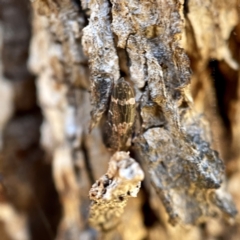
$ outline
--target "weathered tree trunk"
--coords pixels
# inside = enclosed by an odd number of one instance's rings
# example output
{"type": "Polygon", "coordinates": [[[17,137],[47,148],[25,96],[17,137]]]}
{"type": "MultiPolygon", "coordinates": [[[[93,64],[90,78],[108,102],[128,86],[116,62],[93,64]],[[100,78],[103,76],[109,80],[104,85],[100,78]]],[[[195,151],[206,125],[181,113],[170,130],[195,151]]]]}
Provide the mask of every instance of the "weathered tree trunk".
{"type": "Polygon", "coordinates": [[[60,240],[91,239],[239,239],[240,225],[237,211],[240,207],[239,183],[240,179],[240,167],[239,62],[240,23],[237,0],[196,1],[164,0],[153,1],[105,0],[78,1],[74,0],[0,0],[0,148],[0,239],[56,239],[60,240]]]}

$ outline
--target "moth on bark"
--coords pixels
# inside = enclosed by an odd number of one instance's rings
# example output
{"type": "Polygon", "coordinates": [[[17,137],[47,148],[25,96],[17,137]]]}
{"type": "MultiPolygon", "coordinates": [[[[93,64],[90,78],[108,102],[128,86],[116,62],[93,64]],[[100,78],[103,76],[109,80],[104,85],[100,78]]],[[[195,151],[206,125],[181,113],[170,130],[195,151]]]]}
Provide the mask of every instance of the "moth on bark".
{"type": "Polygon", "coordinates": [[[129,83],[124,80],[124,78],[120,78],[116,83],[113,88],[111,96],[110,104],[108,112],[108,118],[106,123],[104,136],[106,145],[109,149],[114,151],[125,150],[131,145],[131,141],[132,129],[134,123],[135,117],[135,95],[133,90],[129,83]]]}

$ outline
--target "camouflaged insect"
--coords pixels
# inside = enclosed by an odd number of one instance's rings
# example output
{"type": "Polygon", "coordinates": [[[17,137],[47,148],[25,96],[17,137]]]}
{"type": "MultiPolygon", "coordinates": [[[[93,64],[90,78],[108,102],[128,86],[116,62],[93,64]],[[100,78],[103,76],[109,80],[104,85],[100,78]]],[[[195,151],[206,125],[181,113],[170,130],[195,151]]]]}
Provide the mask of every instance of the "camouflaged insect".
{"type": "Polygon", "coordinates": [[[134,123],[135,115],[135,101],[134,92],[132,88],[129,83],[124,80],[124,78],[120,78],[115,85],[112,92],[111,97],[110,104],[108,112],[108,116],[107,125],[105,129],[106,145],[111,150],[126,150],[131,144],[132,127],[134,123]]]}

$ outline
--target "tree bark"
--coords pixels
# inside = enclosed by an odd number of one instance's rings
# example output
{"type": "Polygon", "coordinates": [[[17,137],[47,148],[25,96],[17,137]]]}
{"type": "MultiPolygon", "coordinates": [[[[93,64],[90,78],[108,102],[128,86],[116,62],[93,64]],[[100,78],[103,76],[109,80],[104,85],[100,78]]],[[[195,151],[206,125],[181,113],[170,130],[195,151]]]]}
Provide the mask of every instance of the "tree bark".
{"type": "Polygon", "coordinates": [[[239,35],[238,0],[199,1],[161,0],[153,1],[81,0],[36,0],[30,1],[0,0],[0,144],[0,233],[3,239],[56,239],[60,240],[91,239],[222,239],[238,239],[240,232],[239,218],[240,200],[238,185],[240,179],[239,122],[239,35]]]}

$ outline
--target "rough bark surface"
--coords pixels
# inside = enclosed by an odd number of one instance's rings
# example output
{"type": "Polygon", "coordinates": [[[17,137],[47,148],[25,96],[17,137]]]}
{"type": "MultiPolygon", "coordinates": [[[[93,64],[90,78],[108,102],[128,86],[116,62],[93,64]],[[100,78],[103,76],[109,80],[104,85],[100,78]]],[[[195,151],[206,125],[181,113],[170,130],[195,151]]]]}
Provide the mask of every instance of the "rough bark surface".
{"type": "Polygon", "coordinates": [[[239,183],[240,179],[239,68],[240,27],[238,1],[216,0],[212,1],[182,0],[131,1],[125,0],[32,0],[0,0],[0,154],[0,239],[28,240],[49,239],[67,240],[84,239],[220,239],[238,239],[240,232],[239,216],[236,211],[240,209],[239,183]]]}

